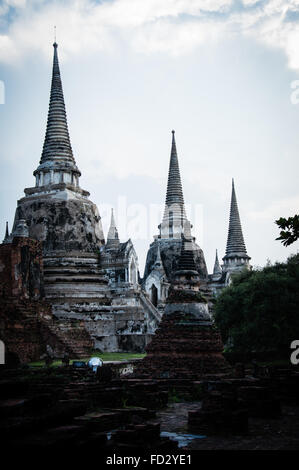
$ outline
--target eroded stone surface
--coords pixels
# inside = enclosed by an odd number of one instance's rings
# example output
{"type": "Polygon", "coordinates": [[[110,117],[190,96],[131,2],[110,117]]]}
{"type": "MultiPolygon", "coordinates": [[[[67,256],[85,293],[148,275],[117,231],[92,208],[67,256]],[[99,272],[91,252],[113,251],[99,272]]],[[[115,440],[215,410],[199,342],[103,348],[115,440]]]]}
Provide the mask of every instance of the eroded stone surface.
{"type": "Polygon", "coordinates": [[[71,198],[63,200],[55,194],[56,198],[49,195],[41,195],[40,197],[24,198],[18,201],[14,226],[16,226],[19,219],[25,219],[29,228],[29,237],[42,241],[44,255],[57,251],[73,251],[94,252],[103,244],[104,240],[103,232],[101,227],[100,218],[96,205],[87,199],[79,198],[71,198]]]}

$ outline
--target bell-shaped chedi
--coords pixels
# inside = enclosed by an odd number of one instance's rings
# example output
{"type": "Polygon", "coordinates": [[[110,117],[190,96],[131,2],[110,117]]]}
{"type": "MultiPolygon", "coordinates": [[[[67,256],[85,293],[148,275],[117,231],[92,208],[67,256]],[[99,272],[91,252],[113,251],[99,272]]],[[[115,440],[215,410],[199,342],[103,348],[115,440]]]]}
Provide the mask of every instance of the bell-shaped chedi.
{"type": "Polygon", "coordinates": [[[47,123],[44,143],[40,161],[38,166],[34,172],[35,180],[35,186],[24,190],[26,196],[18,201],[13,230],[17,227],[19,220],[24,219],[28,225],[30,237],[42,242],[44,257],[54,253],[73,252],[84,252],[93,253],[104,244],[104,239],[100,216],[97,207],[89,198],[89,192],[81,188],[79,180],[81,173],[78,168],[75,161],[69,135],[64,97],[57,52],[58,46],[56,41],[53,45],[54,49],[51,87],[47,123]]]}
{"type": "Polygon", "coordinates": [[[223,346],[220,334],[216,328],[209,314],[208,303],[201,291],[199,274],[195,266],[191,240],[184,238],[177,270],[174,275],[162,320],[151,343],[146,348],[147,356],[141,361],[136,370],[136,376],[142,377],[186,379],[195,380],[205,376],[211,376],[228,373],[230,369],[222,354],[223,346]]]}
{"type": "Polygon", "coordinates": [[[35,186],[24,190],[26,196],[18,201],[13,229],[13,234],[26,230],[21,223],[26,223],[27,236],[42,243],[45,283],[45,293],[46,299],[51,301],[54,311],[59,313],[74,314],[74,305],[81,309],[84,302],[96,299],[98,303],[102,300],[107,304],[107,286],[108,280],[100,269],[98,251],[104,244],[104,237],[99,213],[97,207],[89,198],[89,192],[81,188],[79,179],[81,174],[76,164],[69,135],[62,83],[58,58],[58,46],[55,41],[54,48],[51,87],[47,123],[44,143],[39,164],[34,172],[35,180],[35,186]]]}

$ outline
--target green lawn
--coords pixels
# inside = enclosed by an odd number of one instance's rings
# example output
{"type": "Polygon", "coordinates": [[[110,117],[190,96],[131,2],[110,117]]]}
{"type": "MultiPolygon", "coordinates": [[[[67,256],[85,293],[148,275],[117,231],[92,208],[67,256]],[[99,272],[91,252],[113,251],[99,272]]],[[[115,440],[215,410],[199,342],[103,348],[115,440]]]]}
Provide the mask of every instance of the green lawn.
{"type": "MultiPolygon", "coordinates": [[[[75,360],[81,360],[86,362],[87,361],[92,357],[100,357],[104,362],[111,361],[124,361],[138,358],[142,358],[146,355],[142,353],[100,353],[97,351],[93,351],[90,356],[78,359],[71,359],[70,362],[71,363],[75,360]]],[[[44,361],[36,361],[38,362],[33,362],[29,364],[30,366],[37,367],[44,366],[44,361]]],[[[52,365],[54,366],[58,366],[62,364],[61,360],[55,360],[52,365]]]]}

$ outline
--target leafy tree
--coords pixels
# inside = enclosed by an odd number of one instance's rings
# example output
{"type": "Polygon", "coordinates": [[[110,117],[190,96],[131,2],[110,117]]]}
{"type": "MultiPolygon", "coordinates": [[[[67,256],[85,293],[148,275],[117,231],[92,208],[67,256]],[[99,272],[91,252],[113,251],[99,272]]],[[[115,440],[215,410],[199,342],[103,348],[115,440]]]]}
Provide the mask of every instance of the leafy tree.
{"type": "Polygon", "coordinates": [[[280,230],[281,228],[280,235],[276,240],[281,240],[284,246],[287,246],[291,244],[296,241],[299,237],[299,215],[295,215],[294,217],[289,217],[288,219],[284,218],[280,218],[274,222],[279,226],[280,230]]]}
{"type": "Polygon", "coordinates": [[[234,277],[232,285],[224,289],[217,299],[215,306],[215,321],[221,332],[223,340],[231,351],[243,353],[251,352],[284,351],[290,350],[290,343],[295,339],[299,339],[299,253],[289,258],[286,263],[277,263],[273,265],[268,265],[264,268],[259,270],[245,271],[234,277]]]}

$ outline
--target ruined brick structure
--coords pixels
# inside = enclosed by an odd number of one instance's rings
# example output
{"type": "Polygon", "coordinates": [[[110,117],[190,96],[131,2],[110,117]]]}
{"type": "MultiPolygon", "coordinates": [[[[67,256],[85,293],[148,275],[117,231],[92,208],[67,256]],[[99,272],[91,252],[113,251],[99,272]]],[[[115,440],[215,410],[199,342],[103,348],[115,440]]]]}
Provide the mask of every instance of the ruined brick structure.
{"type": "Polygon", "coordinates": [[[186,379],[196,380],[205,376],[226,374],[230,369],[222,354],[223,346],[220,334],[214,325],[209,314],[208,303],[200,289],[200,278],[194,260],[192,245],[192,238],[189,233],[188,239],[184,237],[177,270],[173,276],[168,298],[162,320],[151,343],[147,347],[147,355],[136,368],[136,376],[144,378],[149,377],[153,378],[186,379]]]}
{"type": "Polygon", "coordinates": [[[15,297],[27,299],[41,299],[43,296],[43,263],[41,243],[26,237],[14,237],[10,244],[0,244],[0,287],[1,285],[0,295],[2,299],[6,297],[8,298],[15,297]]]}
{"type": "Polygon", "coordinates": [[[44,301],[43,260],[41,243],[26,236],[16,236],[8,243],[0,244],[0,283],[1,287],[0,296],[1,309],[0,322],[0,337],[5,343],[7,362],[12,359],[21,362],[37,360],[50,349],[54,355],[61,357],[66,353],[76,356],[87,352],[92,347],[92,340],[81,325],[68,322],[65,333],[61,335],[61,325],[58,326],[56,321],[52,314],[51,305],[44,301]]]}

